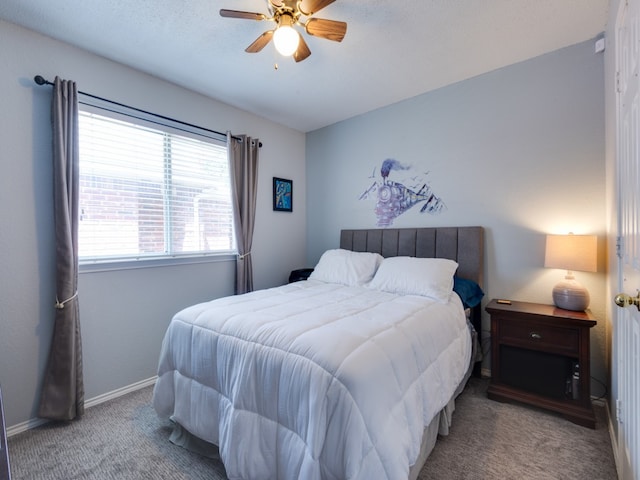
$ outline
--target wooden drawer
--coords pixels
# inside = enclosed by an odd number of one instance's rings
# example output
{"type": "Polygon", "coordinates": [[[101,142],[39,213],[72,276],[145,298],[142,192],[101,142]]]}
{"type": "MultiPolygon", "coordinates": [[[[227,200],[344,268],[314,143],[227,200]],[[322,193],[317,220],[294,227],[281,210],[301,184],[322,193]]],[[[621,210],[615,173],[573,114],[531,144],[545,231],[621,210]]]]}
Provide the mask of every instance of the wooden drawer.
{"type": "Polygon", "coordinates": [[[499,328],[499,341],[502,343],[509,343],[524,348],[536,350],[557,351],[569,354],[575,353],[577,355],[579,348],[579,329],[557,327],[529,322],[514,320],[501,320],[499,328]]]}

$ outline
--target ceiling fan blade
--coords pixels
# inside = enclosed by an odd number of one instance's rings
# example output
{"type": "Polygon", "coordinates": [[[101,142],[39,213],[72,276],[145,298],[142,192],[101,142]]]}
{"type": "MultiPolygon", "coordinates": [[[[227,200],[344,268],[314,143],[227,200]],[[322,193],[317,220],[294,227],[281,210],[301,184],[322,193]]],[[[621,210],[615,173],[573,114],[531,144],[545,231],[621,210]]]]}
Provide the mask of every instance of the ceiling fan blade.
{"type": "Polygon", "coordinates": [[[246,52],[251,53],[256,53],[262,50],[269,42],[272,38],[275,30],[271,30],[265,32],[261,35],[250,45],[245,49],[246,52]]]}
{"type": "Polygon", "coordinates": [[[308,16],[312,15],[316,13],[327,6],[335,2],[335,0],[304,0],[299,7],[301,12],[308,16]]]}
{"type": "Polygon", "coordinates": [[[305,28],[308,34],[339,42],[341,42],[346,34],[347,28],[346,22],[336,21],[323,19],[311,18],[306,23],[305,28]]]}
{"type": "Polygon", "coordinates": [[[247,19],[254,20],[263,20],[267,18],[266,15],[260,13],[256,13],[241,11],[231,10],[225,9],[221,9],[219,13],[222,17],[233,18],[247,19]]]}
{"type": "Polygon", "coordinates": [[[309,48],[301,34],[300,36],[300,41],[297,49],[294,53],[293,56],[296,63],[304,60],[312,54],[309,48]]]}

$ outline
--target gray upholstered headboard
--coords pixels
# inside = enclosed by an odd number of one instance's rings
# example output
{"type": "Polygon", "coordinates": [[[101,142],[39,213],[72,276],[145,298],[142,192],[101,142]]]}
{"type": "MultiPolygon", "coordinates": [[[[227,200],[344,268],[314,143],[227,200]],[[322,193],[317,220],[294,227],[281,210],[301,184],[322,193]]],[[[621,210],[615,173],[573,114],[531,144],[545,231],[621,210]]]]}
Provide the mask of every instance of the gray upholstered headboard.
{"type": "Polygon", "coordinates": [[[469,227],[445,227],[423,228],[342,230],[340,237],[340,248],[355,251],[362,251],[380,253],[383,257],[398,256],[411,256],[427,258],[446,258],[454,260],[459,264],[457,275],[474,281],[483,287],[484,252],[484,228],[477,226],[469,227]]]}
{"type": "MultiPolygon", "coordinates": [[[[477,226],[469,227],[451,227],[380,229],[342,230],[340,237],[340,248],[355,251],[362,251],[378,253],[385,257],[398,256],[411,256],[425,258],[448,258],[456,261],[459,265],[456,275],[474,281],[483,288],[484,250],[484,228],[477,226]]],[[[482,331],[482,313],[481,304],[472,309],[471,316],[471,322],[478,333],[482,331]]]]}

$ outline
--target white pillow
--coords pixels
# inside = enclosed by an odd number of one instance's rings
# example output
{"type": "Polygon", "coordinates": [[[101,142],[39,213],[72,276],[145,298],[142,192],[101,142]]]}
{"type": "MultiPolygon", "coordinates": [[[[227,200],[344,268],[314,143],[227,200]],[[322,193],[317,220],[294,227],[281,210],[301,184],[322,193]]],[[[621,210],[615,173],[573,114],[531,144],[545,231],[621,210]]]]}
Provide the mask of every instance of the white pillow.
{"type": "Polygon", "coordinates": [[[341,249],[334,249],[324,252],[314,270],[311,274],[309,278],[329,283],[335,283],[350,286],[361,286],[371,281],[378,267],[384,258],[377,253],[363,252],[357,252],[341,249]]]}
{"type": "Polygon", "coordinates": [[[407,295],[417,295],[429,297],[441,303],[447,303],[453,290],[453,278],[459,264],[451,259],[433,258],[399,257],[389,257],[384,259],[368,287],[392,293],[407,295]]]}

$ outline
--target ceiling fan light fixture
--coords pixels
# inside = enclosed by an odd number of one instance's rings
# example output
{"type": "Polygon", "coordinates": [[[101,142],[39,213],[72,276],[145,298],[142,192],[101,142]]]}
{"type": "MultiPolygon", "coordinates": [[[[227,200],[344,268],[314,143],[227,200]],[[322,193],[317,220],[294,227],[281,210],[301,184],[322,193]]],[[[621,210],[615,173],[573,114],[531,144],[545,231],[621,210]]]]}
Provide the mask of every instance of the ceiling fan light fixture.
{"type": "Polygon", "coordinates": [[[292,27],[296,26],[301,27],[305,34],[337,42],[341,42],[345,36],[347,29],[347,22],[310,17],[322,9],[335,2],[337,0],[268,0],[269,8],[269,15],[258,13],[224,9],[220,9],[221,17],[273,22],[277,24],[275,28],[265,31],[244,50],[249,53],[259,53],[273,39],[277,52],[284,56],[292,56],[295,62],[301,62],[310,56],[311,52],[302,33],[292,27]],[[301,16],[307,17],[305,21],[300,21],[301,16]]]}
{"type": "Polygon", "coordinates": [[[273,39],[276,49],[282,56],[292,56],[296,51],[300,41],[300,37],[297,31],[292,27],[293,19],[288,15],[283,15],[280,19],[278,28],[274,31],[273,39]]]}

